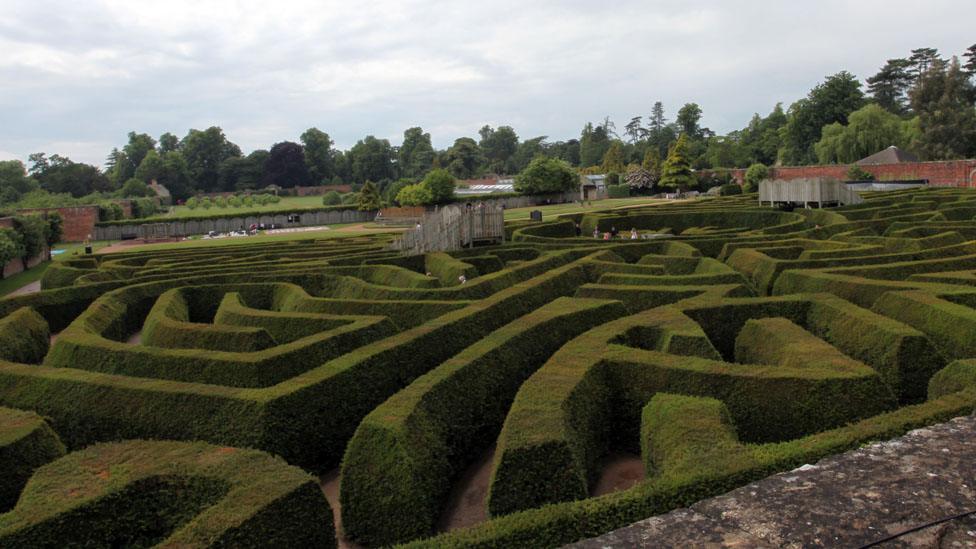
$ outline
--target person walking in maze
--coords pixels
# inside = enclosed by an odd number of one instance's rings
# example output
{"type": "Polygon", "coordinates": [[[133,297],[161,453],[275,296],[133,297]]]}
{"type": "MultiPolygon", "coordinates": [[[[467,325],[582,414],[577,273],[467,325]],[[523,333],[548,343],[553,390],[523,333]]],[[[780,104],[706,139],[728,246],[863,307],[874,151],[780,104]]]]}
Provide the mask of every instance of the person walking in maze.
{"type": "Polygon", "coordinates": [[[598,228],[596,226],[593,231],[593,238],[595,239],[599,239],[600,237],[600,232],[598,228]]]}
{"type": "Polygon", "coordinates": [[[638,233],[636,228],[634,226],[631,231],[631,237],[630,235],[631,240],[635,240],[638,239],[638,233]]]}
{"type": "Polygon", "coordinates": [[[619,233],[618,229],[613,225],[610,230],[611,239],[616,239],[619,233]]]}
{"type": "Polygon", "coordinates": [[[574,226],[575,232],[576,237],[580,237],[582,233],[582,230],[579,222],[577,221],[574,226]]]}

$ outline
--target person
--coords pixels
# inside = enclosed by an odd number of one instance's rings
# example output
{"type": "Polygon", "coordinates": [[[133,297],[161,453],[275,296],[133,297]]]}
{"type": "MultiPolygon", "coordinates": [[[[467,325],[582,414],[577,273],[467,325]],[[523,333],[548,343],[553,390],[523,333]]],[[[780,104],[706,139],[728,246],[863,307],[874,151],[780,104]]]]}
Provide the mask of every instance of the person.
{"type": "Polygon", "coordinates": [[[466,283],[466,276],[462,274],[458,278],[459,281],[462,285],[466,283]]]}
{"type": "Polygon", "coordinates": [[[580,237],[582,233],[582,230],[579,222],[577,221],[574,226],[575,232],[576,237],[580,237]]]}
{"type": "Polygon", "coordinates": [[[615,239],[619,233],[618,229],[613,225],[610,230],[611,238],[615,239]]]}
{"type": "Polygon", "coordinates": [[[633,241],[634,240],[638,239],[638,233],[636,228],[632,228],[630,237],[633,241]]]}
{"type": "Polygon", "coordinates": [[[607,241],[611,240],[611,232],[605,232],[603,236],[603,238],[606,242],[607,241]]]}
{"type": "Polygon", "coordinates": [[[599,229],[595,227],[593,231],[593,238],[595,239],[599,239],[600,237],[600,233],[599,229]]]}
{"type": "Polygon", "coordinates": [[[421,228],[421,223],[419,222],[417,222],[416,227],[415,225],[416,230],[420,230],[421,228]]]}

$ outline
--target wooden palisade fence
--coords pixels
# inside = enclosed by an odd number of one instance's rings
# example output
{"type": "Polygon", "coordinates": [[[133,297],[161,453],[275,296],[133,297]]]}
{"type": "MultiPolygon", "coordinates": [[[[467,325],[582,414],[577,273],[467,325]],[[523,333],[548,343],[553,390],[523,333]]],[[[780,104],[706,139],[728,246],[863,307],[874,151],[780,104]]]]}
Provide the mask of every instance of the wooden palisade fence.
{"type": "Polygon", "coordinates": [[[437,251],[452,251],[474,246],[478,242],[493,243],[504,241],[504,207],[482,203],[476,206],[450,205],[425,214],[416,227],[407,231],[393,243],[393,248],[409,255],[437,251]]]}

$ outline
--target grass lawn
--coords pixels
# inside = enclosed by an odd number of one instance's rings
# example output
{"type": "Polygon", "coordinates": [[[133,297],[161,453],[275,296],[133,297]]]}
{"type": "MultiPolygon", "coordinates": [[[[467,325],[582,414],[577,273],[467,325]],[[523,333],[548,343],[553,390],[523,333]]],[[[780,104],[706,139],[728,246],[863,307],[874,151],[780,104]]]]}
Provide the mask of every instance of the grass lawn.
{"type": "Polygon", "coordinates": [[[227,207],[223,208],[213,207],[206,209],[199,207],[192,209],[185,206],[173,206],[165,216],[169,218],[193,218],[197,217],[204,218],[219,215],[235,213],[264,212],[271,212],[318,207],[323,206],[322,196],[307,196],[303,197],[281,197],[280,202],[276,204],[245,206],[239,208],[227,207]]]}
{"type": "MultiPolygon", "coordinates": [[[[28,270],[18,273],[0,281],[0,296],[4,296],[15,290],[27,285],[38,281],[50,264],[50,261],[46,261],[28,270]]],[[[69,244],[62,244],[55,246],[55,251],[60,250],[66,250],[62,253],[52,255],[54,261],[60,261],[77,254],[83,253],[83,243],[71,243],[69,244]]],[[[109,244],[106,242],[95,242],[92,247],[96,250],[109,244]]]]}
{"type": "Polygon", "coordinates": [[[354,223],[330,225],[328,230],[300,232],[270,235],[266,234],[244,237],[232,237],[217,239],[203,239],[198,237],[183,241],[125,247],[124,252],[137,251],[148,251],[208,247],[217,247],[275,242],[298,240],[319,240],[400,232],[395,229],[381,227],[372,223],[354,223]],[[361,225],[363,230],[348,230],[349,227],[357,227],[361,225]]]}
{"type": "Polygon", "coordinates": [[[543,211],[543,220],[549,220],[558,215],[603,210],[619,207],[644,205],[661,203],[668,201],[646,197],[631,197],[629,198],[608,199],[592,201],[589,205],[582,205],[578,203],[561,204],[510,209],[506,210],[504,217],[506,221],[524,220],[529,219],[531,211],[538,210],[543,211]]]}

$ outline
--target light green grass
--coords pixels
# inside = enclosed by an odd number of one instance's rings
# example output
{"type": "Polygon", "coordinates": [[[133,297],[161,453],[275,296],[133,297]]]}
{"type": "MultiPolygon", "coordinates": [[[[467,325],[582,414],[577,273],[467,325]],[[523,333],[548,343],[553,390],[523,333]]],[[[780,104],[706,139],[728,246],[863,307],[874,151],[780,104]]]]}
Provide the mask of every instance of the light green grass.
{"type": "Polygon", "coordinates": [[[274,204],[243,206],[238,208],[228,207],[221,208],[213,207],[206,209],[202,207],[191,209],[186,206],[172,206],[165,217],[172,218],[203,218],[226,214],[256,212],[272,212],[319,207],[323,207],[322,196],[306,196],[304,197],[281,197],[280,202],[274,204]]]}
{"type": "Polygon", "coordinates": [[[629,198],[595,200],[587,204],[572,203],[509,209],[505,211],[505,221],[512,221],[529,219],[531,211],[538,210],[543,211],[543,220],[549,220],[558,215],[603,210],[617,207],[647,205],[661,203],[667,201],[648,197],[631,197],[629,198]]]}
{"type": "MultiPolygon", "coordinates": [[[[218,247],[276,242],[296,240],[318,240],[369,235],[388,234],[375,231],[338,231],[338,229],[355,225],[362,225],[366,228],[380,228],[380,226],[370,223],[365,224],[357,223],[345,224],[329,225],[329,230],[299,232],[273,235],[262,234],[246,237],[239,237],[216,239],[209,239],[195,238],[183,241],[127,247],[124,252],[210,247],[218,247]]],[[[390,229],[389,233],[400,232],[395,229],[390,229]]]]}

